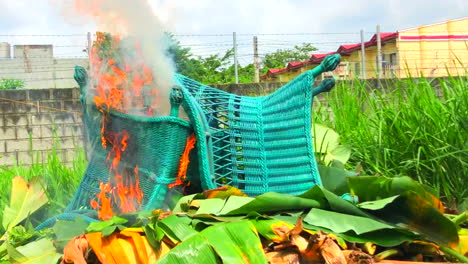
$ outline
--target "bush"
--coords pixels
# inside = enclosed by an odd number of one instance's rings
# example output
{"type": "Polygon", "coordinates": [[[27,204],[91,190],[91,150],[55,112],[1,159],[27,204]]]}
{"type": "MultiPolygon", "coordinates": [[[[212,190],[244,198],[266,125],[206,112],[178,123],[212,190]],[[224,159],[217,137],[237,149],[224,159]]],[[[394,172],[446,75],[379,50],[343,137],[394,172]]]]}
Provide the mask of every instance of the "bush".
{"type": "Polygon", "coordinates": [[[13,79],[0,79],[0,90],[13,89],[19,89],[24,87],[25,83],[23,80],[13,79]]]}
{"type": "Polygon", "coordinates": [[[395,80],[384,90],[369,90],[365,82],[358,80],[340,83],[337,88],[328,95],[326,99],[332,111],[328,111],[327,107],[319,107],[319,112],[315,117],[315,122],[323,123],[335,129],[340,135],[343,143],[352,147],[351,166],[361,165],[367,175],[400,176],[405,175],[435,188],[446,201],[456,202],[460,208],[464,208],[468,199],[468,146],[467,142],[468,134],[468,78],[464,76],[436,80],[420,79],[395,80]]]}

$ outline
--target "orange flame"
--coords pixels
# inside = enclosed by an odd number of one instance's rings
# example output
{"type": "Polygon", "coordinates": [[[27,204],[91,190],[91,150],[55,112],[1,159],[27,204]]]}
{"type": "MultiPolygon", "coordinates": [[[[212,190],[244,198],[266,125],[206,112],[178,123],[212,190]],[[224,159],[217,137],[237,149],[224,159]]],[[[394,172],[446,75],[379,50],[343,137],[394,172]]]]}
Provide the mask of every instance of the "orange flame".
{"type": "Polygon", "coordinates": [[[186,175],[189,163],[190,162],[189,157],[190,151],[195,147],[196,139],[195,135],[193,134],[187,139],[186,146],[184,152],[181,157],[179,163],[178,176],[177,174],[176,182],[167,186],[170,188],[172,188],[176,186],[183,185],[186,178],[186,175]]]}
{"type": "MultiPolygon", "coordinates": [[[[97,37],[90,58],[93,79],[95,86],[95,96],[92,100],[102,115],[101,131],[101,144],[103,148],[108,150],[107,161],[109,165],[109,183],[100,183],[100,192],[97,196],[97,200],[90,201],[92,208],[98,211],[98,215],[101,220],[107,220],[115,214],[114,210],[125,213],[137,211],[142,202],[144,192],[140,189],[138,163],[130,170],[120,167],[123,152],[127,151],[130,134],[125,130],[116,133],[107,130],[109,122],[109,111],[116,111],[127,113],[133,107],[144,107],[144,96],[142,92],[143,85],[151,85],[153,78],[151,69],[145,65],[137,41],[134,46],[139,57],[138,63],[129,63],[125,61],[117,61],[120,57],[113,58],[114,52],[118,51],[120,39],[116,37],[111,37],[102,33],[97,33],[97,37]],[[105,52],[99,49],[100,45],[107,45],[105,52]]],[[[153,116],[152,109],[149,106],[147,115],[153,116]]]]}
{"type": "Polygon", "coordinates": [[[93,200],[91,201],[91,205],[93,209],[98,211],[98,216],[100,220],[110,220],[114,214],[114,213],[111,206],[111,198],[108,197],[108,194],[111,193],[111,188],[110,183],[102,183],[101,181],[100,186],[100,190],[101,190],[99,194],[97,194],[97,197],[100,202],[100,205],[97,201],[93,200]]]}

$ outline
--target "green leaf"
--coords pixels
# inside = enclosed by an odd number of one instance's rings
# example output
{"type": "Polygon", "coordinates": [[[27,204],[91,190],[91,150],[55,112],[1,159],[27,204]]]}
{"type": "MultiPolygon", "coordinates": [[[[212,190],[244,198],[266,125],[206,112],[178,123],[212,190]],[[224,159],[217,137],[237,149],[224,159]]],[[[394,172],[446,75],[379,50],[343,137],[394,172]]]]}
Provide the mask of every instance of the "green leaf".
{"type": "Polygon", "coordinates": [[[23,256],[14,255],[15,259],[12,259],[14,263],[23,264],[46,264],[57,263],[57,262],[61,256],[56,250],[51,239],[44,238],[43,239],[29,243],[27,245],[15,248],[17,249],[15,250],[23,256]]]}
{"type": "Polygon", "coordinates": [[[318,167],[323,186],[326,189],[338,195],[341,195],[349,191],[347,184],[347,177],[356,176],[356,173],[351,171],[347,171],[343,169],[321,165],[318,165],[318,167]]]}
{"type": "Polygon", "coordinates": [[[339,135],[334,130],[323,125],[314,123],[313,131],[314,139],[314,151],[319,154],[319,160],[324,164],[328,166],[330,164],[334,161],[338,161],[344,165],[349,159],[351,154],[351,150],[348,146],[340,145],[339,135]]]}
{"type": "Polygon", "coordinates": [[[312,209],[305,217],[303,221],[311,225],[317,226],[329,229],[335,233],[344,233],[350,231],[352,231],[358,235],[369,232],[385,229],[394,229],[395,227],[378,221],[371,218],[364,217],[345,214],[329,211],[318,209],[312,209]]]}
{"type": "Polygon", "coordinates": [[[413,191],[425,199],[441,212],[443,212],[443,206],[439,199],[432,194],[424,185],[417,182],[406,176],[402,177],[388,178],[390,177],[364,176],[357,177],[348,177],[348,185],[352,194],[357,195],[361,202],[378,200],[398,195],[406,191],[413,191]]]}
{"type": "MultiPolygon", "coordinates": [[[[222,210],[226,203],[226,199],[214,198],[210,198],[212,199],[200,200],[195,200],[197,204],[199,207],[197,211],[196,212],[197,216],[199,214],[212,214],[216,215],[217,214],[222,210]]],[[[249,198],[251,199],[240,199],[243,201],[245,200],[248,201],[254,198],[249,198]]]]}
{"type": "MultiPolygon", "coordinates": [[[[327,228],[308,224],[305,220],[303,224],[304,229],[317,231],[318,230],[329,233],[335,234],[336,236],[349,242],[362,243],[371,242],[381,246],[387,247],[391,247],[399,245],[405,242],[412,241],[420,237],[410,232],[406,232],[405,230],[389,229],[385,229],[377,230],[357,235],[354,231],[349,231],[342,233],[336,233],[331,230],[327,228]]],[[[297,221],[297,216],[292,217],[284,215],[278,215],[273,217],[275,219],[283,221],[294,225],[297,221]]]]}
{"type": "MultiPolygon", "coordinates": [[[[98,222],[93,222],[89,224],[85,231],[86,233],[101,232],[106,228],[113,226],[127,223],[128,221],[127,219],[116,216],[113,216],[111,220],[98,222]]],[[[109,231],[109,230],[110,229],[106,230],[109,231]]]]}
{"type": "Polygon", "coordinates": [[[46,204],[48,200],[40,183],[38,179],[33,179],[29,184],[21,177],[18,176],[13,179],[12,186],[11,196],[10,201],[10,206],[5,206],[3,213],[3,219],[2,224],[4,228],[7,232],[13,227],[20,223],[30,215],[46,204]]]}
{"type": "Polygon", "coordinates": [[[185,196],[180,199],[179,200],[175,206],[172,211],[174,213],[178,213],[187,212],[189,208],[188,209],[188,204],[192,201],[197,194],[193,194],[191,195],[185,196]]]}
{"type": "Polygon", "coordinates": [[[160,243],[163,238],[165,234],[163,230],[158,226],[159,221],[157,217],[153,217],[148,224],[144,226],[144,231],[149,243],[152,244],[150,245],[158,251],[160,247],[160,243]]]}
{"type": "Polygon", "coordinates": [[[363,208],[361,209],[376,210],[382,209],[386,206],[391,203],[396,199],[400,196],[399,195],[395,195],[397,196],[394,196],[378,200],[365,202],[358,204],[358,207],[363,208]]]}
{"type": "Polygon", "coordinates": [[[358,216],[369,217],[370,215],[356,206],[322,187],[314,186],[308,191],[300,196],[300,197],[318,200],[324,206],[316,208],[327,209],[332,211],[354,215],[358,216]]]}
{"type": "Polygon", "coordinates": [[[262,245],[254,226],[251,222],[246,220],[237,222],[225,223],[209,227],[199,233],[206,238],[224,263],[249,263],[253,264],[262,263],[267,263],[266,257],[263,252],[262,245]]]}
{"type": "Polygon", "coordinates": [[[388,222],[424,235],[428,239],[442,245],[456,246],[458,239],[457,228],[455,224],[438,211],[432,204],[417,193],[413,191],[407,191],[396,197],[392,197],[379,201],[377,201],[372,204],[364,204],[364,207],[375,216],[388,222]]]}
{"type": "Polygon", "coordinates": [[[103,237],[109,236],[110,235],[116,231],[117,227],[116,225],[110,225],[112,226],[108,226],[104,228],[99,232],[101,232],[103,237]]]}
{"type": "Polygon", "coordinates": [[[223,209],[218,215],[236,215],[247,214],[253,211],[259,213],[275,212],[287,210],[298,210],[312,208],[319,208],[325,206],[318,201],[306,198],[284,194],[270,192],[261,195],[254,198],[233,196],[228,199],[223,209]]]}
{"type": "Polygon", "coordinates": [[[78,236],[83,234],[89,224],[83,218],[79,217],[71,221],[63,221],[61,220],[57,221],[53,227],[53,229],[56,238],[54,242],[58,249],[63,249],[73,237],[78,236]]]}
{"type": "Polygon", "coordinates": [[[327,152],[324,162],[325,164],[329,164],[335,160],[341,162],[342,164],[346,164],[346,163],[349,159],[351,155],[351,148],[347,146],[341,145],[340,145],[336,147],[327,152]]]}
{"type": "Polygon", "coordinates": [[[156,262],[158,264],[175,264],[198,263],[214,264],[221,263],[216,254],[206,238],[200,235],[196,235],[189,238],[185,241],[175,247],[167,254],[156,262]]]}
{"type": "Polygon", "coordinates": [[[314,148],[315,152],[323,153],[327,153],[328,151],[337,147],[338,147],[339,143],[339,135],[332,129],[320,124],[314,123],[313,132],[314,138],[314,142],[316,147],[314,148]]]}
{"type": "Polygon", "coordinates": [[[194,235],[199,233],[189,226],[191,219],[185,216],[170,215],[170,216],[163,219],[159,221],[158,226],[175,242],[183,241],[194,235]]]}
{"type": "Polygon", "coordinates": [[[259,234],[263,237],[269,240],[276,241],[281,241],[282,238],[281,238],[275,230],[277,228],[282,228],[282,230],[292,229],[295,226],[291,224],[286,222],[275,219],[270,219],[266,220],[251,220],[259,234]]]}

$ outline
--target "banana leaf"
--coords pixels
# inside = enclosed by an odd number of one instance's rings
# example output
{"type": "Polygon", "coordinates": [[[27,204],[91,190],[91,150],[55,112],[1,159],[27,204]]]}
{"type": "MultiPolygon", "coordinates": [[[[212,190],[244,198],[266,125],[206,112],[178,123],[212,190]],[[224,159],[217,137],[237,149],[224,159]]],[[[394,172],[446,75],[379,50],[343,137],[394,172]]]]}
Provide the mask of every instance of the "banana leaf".
{"type": "Polygon", "coordinates": [[[178,245],[156,263],[240,263],[249,263],[253,264],[262,263],[268,263],[262,249],[262,245],[254,226],[250,221],[238,221],[240,222],[223,223],[208,227],[202,231],[190,237],[178,245]]]}
{"type": "Polygon", "coordinates": [[[433,204],[414,191],[405,191],[399,195],[371,202],[361,203],[359,207],[367,210],[375,216],[400,227],[405,228],[423,235],[428,239],[442,245],[447,245],[453,247],[458,244],[458,237],[456,225],[437,210],[433,204]]]}
{"type": "Polygon", "coordinates": [[[388,178],[390,177],[366,176],[361,176],[357,177],[348,177],[348,186],[352,194],[358,196],[361,202],[378,200],[398,195],[406,191],[413,191],[418,194],[432,204],[439,212],[444,213],[444,208],[442,202],[438,199],[434,190],[427,186],[419,183],[406,176],[402,177],[388,178]]]}
{"type": "Polygon", "coordinates": [[[12,189],[10,201],[10,205],[5,207],[3,212],[3,216],[2,225],[6,232],[10,231],[13,227],[20,223],[24,220],[30,215],[36,211],[48,202],[47,198],[40,182],[37,178],[32,180],[29,184],[21,177],[18,176],[13,179],[12,185],[12,189]]]}
{"type": "Polygon", "coordinates": [[[9,248],[9,254],[11,263],[15,263],[22,264],[20,263],[37,264],[45,264],[56,263],[61,256],[56,250],[51,239],[45,238],[42,239],[38,240],[16,248],[9,248]]]}

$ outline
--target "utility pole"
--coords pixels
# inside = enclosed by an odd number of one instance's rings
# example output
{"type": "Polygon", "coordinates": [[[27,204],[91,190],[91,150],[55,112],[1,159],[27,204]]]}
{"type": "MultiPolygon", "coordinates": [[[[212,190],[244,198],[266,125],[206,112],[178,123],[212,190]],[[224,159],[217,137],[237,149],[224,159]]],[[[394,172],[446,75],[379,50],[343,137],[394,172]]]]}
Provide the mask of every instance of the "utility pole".
{"type": "Polygon", "coordinates": [[[234,56],[234,61],[235,79],[235,83],[238,84],[238,63],[237,58],[238,56],[237,51],[237,47],[236,32],[233,32],[233,38],[234,56]]]}
{"type": "Polygon", "coordinates": [[[380,29],[380,25],[377,25],[376,27],[377,45],[377,78],[380,79],[382,78],[382,59],[381,42],[380,29]]]}
{"type": "Polygon", "coordinates": [[[86,51],[88,55],[89,66],[89,70],[92,74],[91,63],[91,57],[92,43],[91,34],[89,31],[87,34],[87,51],[86,51]]]}
{"type": "Polygon", "coordinates": [[[89,32],[87,32],[87,52],[89,57],[91,53],[92,42],[91,35],[91,33],[89,32]]]}
{"type": "Polygon", "coordinates": [[[259,83],[260,82],[259,67],[260,67],[259,64],[258,47],[258,41],[257,36],[254,36],[253,39],[254,64],[255,72],[254,81],[255,83],[259,83]]]}
{"type": "Polygon", "coordinates": [[[362,30],[360,31],[361,45],[361,79],[366,79],[366,66],[365,49],[364,32],[364,30],[362,30]]]}

